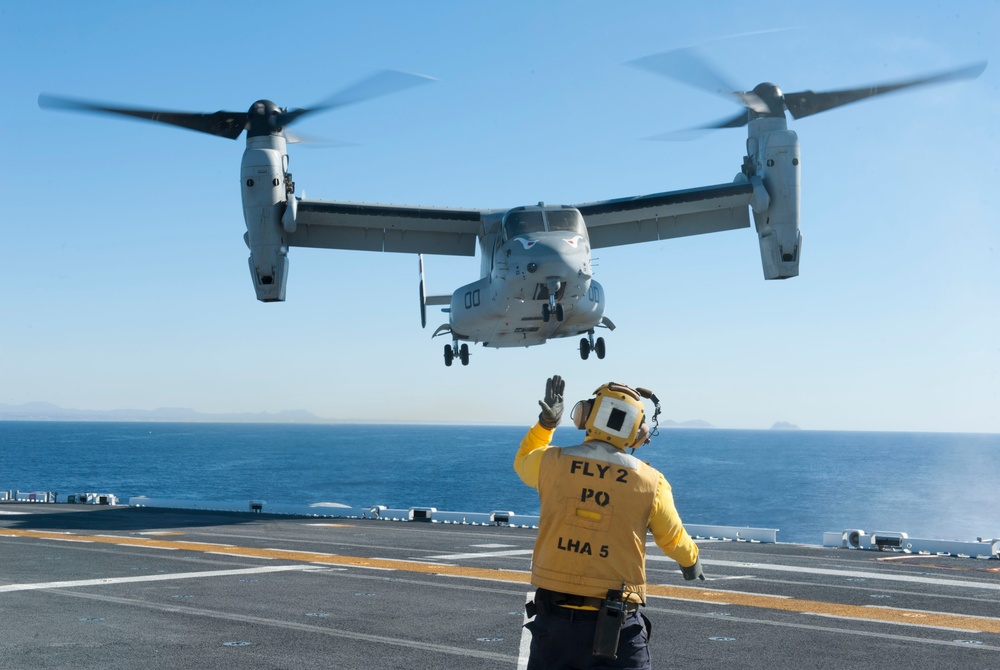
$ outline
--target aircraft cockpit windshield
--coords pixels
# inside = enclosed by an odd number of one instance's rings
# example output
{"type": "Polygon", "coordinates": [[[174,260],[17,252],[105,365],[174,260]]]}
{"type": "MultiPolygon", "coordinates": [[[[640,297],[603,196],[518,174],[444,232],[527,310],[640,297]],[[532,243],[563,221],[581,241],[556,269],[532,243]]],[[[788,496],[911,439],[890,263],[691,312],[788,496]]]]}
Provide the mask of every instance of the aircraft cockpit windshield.
{"type": "Polygon", "coordinates": [[[505,239],[509,240],[520,235],[543,232],[545,230],[543,214],[541,210],[522,210],[520,211],[508,212],[504,219],[504,227],[505,239]]]}
{"type": "Polygon", "coordinates": [[[506,214],[503,221],[503,231],[504,241],[509,240],[520,235],[544,232],[570,232],[582,235],[586,235],[584,222],[578,210],[570,208],[541,210],[540,209],[511,211],[506,214]]]}
{"type": "Polygon", "coordinates": [[[582,217],[578,210],[570,208],[565,209],[546,211],[547,229],[550,231],[571,232],[579,234],[584,234],[584,225],[582,217]]]}

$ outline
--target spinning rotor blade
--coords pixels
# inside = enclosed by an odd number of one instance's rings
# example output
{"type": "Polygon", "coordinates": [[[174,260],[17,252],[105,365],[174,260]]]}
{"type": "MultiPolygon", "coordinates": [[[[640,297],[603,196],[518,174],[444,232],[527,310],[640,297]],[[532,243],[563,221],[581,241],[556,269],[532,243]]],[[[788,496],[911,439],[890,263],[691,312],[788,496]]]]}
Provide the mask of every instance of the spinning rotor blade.
{"type": "Polygon", "coordinates": [[[784,95],[785,107],[795,119],[798,119],[864,99],[912,87],[960,80],[977,78],[986,68],[986,61],[966,67],[916,79],[853,89],[818,93],[811,91],[806,91],[784,95]]]}
{"type": "Polygon", "coordinates": [[[410,88],[417,85],[434,81],[432,77],[393,70],[382,70],[349,86],[322,102],[310,108],[294,109],[281,113],[276,120],[277,125],[284,126],[291,124],[305,115],[338,108],[365,101],[410,88]]]}
{"type": "Polygon", "coordinates": [[[243,131],[247,123],[247,113],[219,111],[212,114],[178,112],[121,107],[113,107],[90,102],[42,94],[38,98],[38,105],[43,108],[93,112],[128,116],[168,124],[235,140],[243,131]]]}
{"type": "MultiPolygon", "coordinates": [[[[314,107],[288,111],[279,109],[273,102],[262,100],[256,101],[248,112],[233,112],[221,111],[210,114],[194,113],[112,106],[86,101],[41,94],[38,99],[39,107],[120,115],[163,123],[227,138],[235,139],[246,129],[251,136],[279,133],[287,126],[308,114],[343,107],[406,89],[422,83],[433,81],[431,77],[384,69],[351,85],[314,107]]],[[[296,136],[288,134],[290,140],[295,141],[296,136]]]]}
{"type": "Polygon", "coordinates": [[[771,110],[754,92],[742,92],[733,86],[701,55],[693,49],[681,49],[644,57],[630,62],[629,64],[681,82],[717,95],[733,98],[755,112],[766,113],[771,110]]]}
{"type": "Polygon", "coordinates": [[[727,128],[732,128],[743,127],[749,122],[750,114],[750,110],[745,110],[732,117],[708,124],[682,130],[671,131],[653,136],[644,138],[649,140],[664,141],[689,140],[695,139],[713,130],[727,128]]]}
{"type": "MultiPolygon", "coordinates": [[[[717,95],[739,100],[746,109],[732,118],[691,129],[693,131],[741,127],[757,116],[783,117],[787,110],[796,120],[867,98],[917,86],[942,83],[964,79],[976,78],[985,70],[986,61],[961,68],[914,79],[843,90],[817,93],[810,90],[785,95],[776,84],[761,83],[751,92],[736,92],[710,63],[693,49],[682,49],[646,57],[632,62],[631,64],[717,95]]],[[[667,133],[650,139],[677,139],[691,133],[685,131],[678,133],[667,133]]]]}

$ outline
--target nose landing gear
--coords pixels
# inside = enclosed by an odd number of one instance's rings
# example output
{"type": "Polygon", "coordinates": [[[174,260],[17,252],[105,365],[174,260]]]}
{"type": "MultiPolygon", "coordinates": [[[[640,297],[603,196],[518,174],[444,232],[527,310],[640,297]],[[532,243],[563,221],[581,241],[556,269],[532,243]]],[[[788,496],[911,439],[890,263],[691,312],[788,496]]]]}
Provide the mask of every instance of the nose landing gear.
{"type": "Polygon", "coordinates": [[[587,360],[592,350],[596,353],[598,359],[605,359],[606,349],[604,338],[599,337],[594,341],[594,331],[590,330],[587,337],[580,340],[580,354],[582,360],[587,360]]]}
{"type": "Polygon", "coordinates": [[[564,312],[562,304],[549,304],[554,302],[554,297],[552,297],[549,302],[542,305],[542,317],[544,322],[548,323],[553,313],[556,317],[557,321],[563,321],[564,317],[564,312]]]}
{"type": "Polygon", "coordinates": [[[546,282],[545,289],[548,295],[548,302],[543,304],[542,309],[542,317],[544,322],[549,322],[551,315],[555,314],[557,321],[562,322],[564,318],[564,313],[562,303],[557,304],[557,297],[563,286],[562,282],[555,278],[550,277],[546,282]]]}

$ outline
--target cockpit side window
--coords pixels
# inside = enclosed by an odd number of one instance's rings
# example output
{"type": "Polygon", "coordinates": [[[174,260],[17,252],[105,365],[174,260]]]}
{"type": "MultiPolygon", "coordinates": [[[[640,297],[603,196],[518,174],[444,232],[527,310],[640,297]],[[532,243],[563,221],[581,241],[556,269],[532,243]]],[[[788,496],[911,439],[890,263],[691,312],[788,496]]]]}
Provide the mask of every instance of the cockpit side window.
{"type": "Polygon", "coordinates": [[[544,221],[541,211],[522,211],[520,212],[509,212],[504,219],[504,234],[505,240],[509,240],[519,235],[530,233],[544,232],[544,221]]]}
{"type": "Polygon", "coordinates": [[[564,209],[560,210],[550,210],[546,212],[546,215],[549,231],[569,231],[579,234],[583,234],[584,227],[582,217],[578,211],[574,209],[564,209]]]}

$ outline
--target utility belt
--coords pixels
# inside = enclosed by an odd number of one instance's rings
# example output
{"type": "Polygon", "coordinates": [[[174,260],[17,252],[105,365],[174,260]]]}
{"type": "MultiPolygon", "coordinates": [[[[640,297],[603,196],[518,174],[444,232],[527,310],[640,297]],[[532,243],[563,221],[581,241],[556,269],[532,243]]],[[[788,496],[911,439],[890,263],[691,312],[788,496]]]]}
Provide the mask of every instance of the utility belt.
{"type": "MultiPolygon", "coordinates": [[[[534,603],[534,609],[541,613],[582,620],[589,619],[596,619],[599,611],[605,603],[605,598],[592,597],[558,592],[538,587],[535,594],[534,603]]],[[[640,603],[627,601],[622,603],[625,613],[632,613],[638,611],[640,603]]],[[[534,616],[533,612],[529,609],[529,617],[534,616]]]]}
{"type": "MultiPolygon", "coordinates": [[[[534,600],[526,604],[526,611],[530,619],[537,614],[551,615],[576,621],[596,621],[592,652],[594,656],[610,659],[616,659],[620,633],[627,616],[637,613],[641,603],[629,601],[623,586],[622,590],[610,590],[605,598],[590,597],[556,592],[541,588],[537,588],[534,600]]],[[[647,631],[647,640],[651,629],[650,621],[640,614],[647,631]]]]}

